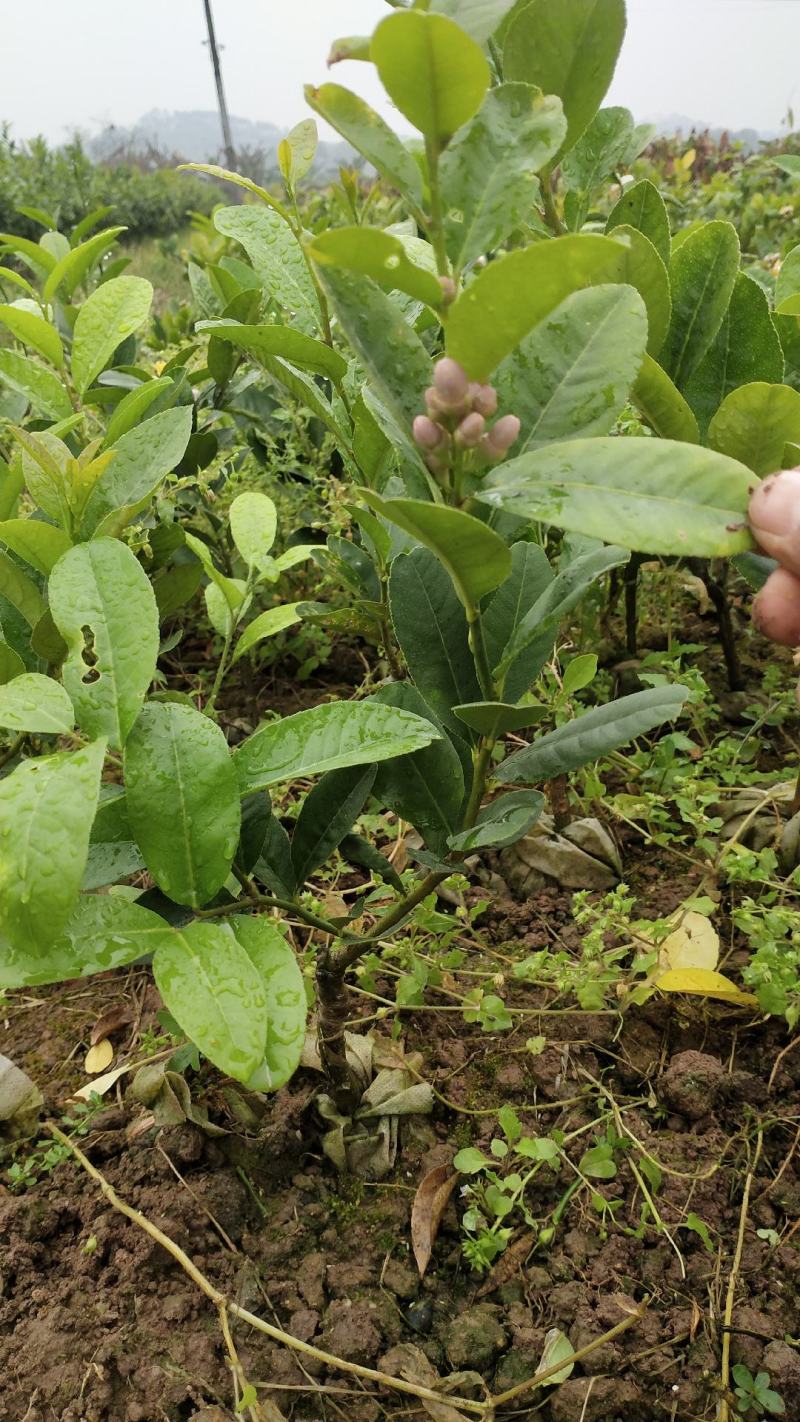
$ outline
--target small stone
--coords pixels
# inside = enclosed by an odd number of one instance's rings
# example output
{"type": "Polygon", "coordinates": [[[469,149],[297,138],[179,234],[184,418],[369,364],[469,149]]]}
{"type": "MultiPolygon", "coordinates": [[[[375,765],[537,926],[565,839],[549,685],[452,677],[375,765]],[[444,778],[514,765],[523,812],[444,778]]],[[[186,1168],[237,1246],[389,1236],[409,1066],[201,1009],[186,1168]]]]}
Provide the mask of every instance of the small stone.
{"type": "Polygon", "coordinates": [[[512,1388],[534,1376],[539,1367],[542,1349],[522,1346],[513,1348],[500,1359],[494,1378],[494,1392],[499,1393],[512,1388]]]}
{"type": "Polygon", "coordinates": [[[657,1096],[668,1108],[693,1121],[700,1120],[712,1111],[725,1077],[724,1067],[717,1058],[694,1050],[677,1053],[671,1060],[666,1071],[657,1084],[657,1096]]]}
{"type": "Polygon", "coordinates": [[[405,1301],[409,1301],[415,1298],[419,1285],[418,1277],[411,1268],[400,1261],[395,1259],[389,1259],[383,1274],[383,1283],[395,1296],[405,1301]]]}
{"type": "Polygon", "coordinates": [[[493,1305],[480,1304],[453,1319],[447,1326],[443,1339],[448,1358],[454,1369],[480,1369],[488,1367],[507,1344],[507,1335],[499,1320],[498,1311],[493,1305]]]}

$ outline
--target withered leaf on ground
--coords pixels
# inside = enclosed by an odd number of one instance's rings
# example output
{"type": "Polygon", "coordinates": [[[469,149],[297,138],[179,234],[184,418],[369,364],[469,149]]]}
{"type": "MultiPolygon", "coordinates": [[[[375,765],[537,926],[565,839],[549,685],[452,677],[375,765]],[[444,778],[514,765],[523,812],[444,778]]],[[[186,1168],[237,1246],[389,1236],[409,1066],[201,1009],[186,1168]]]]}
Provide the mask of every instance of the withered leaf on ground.
{"type": "Polygon", "coordinates": [[[105,1038],[110,1037],[113,1033],[130,1024],[132,1019],[130,1010],[121,1004],[104,1013],[95,1023],[90,1033],[90,1045],[94,1046],[105,1038]]]}
{"type": "Polygon", "coordinates": [[[413,1251],[421,1279],[429,1263],[444,1212],[459,1178],[458,1172],[450,1173],[450,1167],[446,1164],[434,1168],[425,1175],[415,1194],[411,1216],[411,1237],[413,1251]]]}

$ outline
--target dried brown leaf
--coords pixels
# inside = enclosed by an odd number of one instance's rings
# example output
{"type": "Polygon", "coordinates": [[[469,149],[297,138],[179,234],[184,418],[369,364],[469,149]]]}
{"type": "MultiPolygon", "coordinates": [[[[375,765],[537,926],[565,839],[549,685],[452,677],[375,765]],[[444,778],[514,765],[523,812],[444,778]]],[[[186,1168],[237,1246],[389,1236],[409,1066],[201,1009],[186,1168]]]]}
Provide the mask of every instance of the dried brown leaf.
{"type": "Polygon", "coordinates": [[[110,1037],[113,1033],[130,1024],[132,1017],[129,1009],[121,1004],[116,1007],[112,1008],[98,1019],[91,1031],[90,1038],[90,1044],[94,1046],[105,1038],[110,1037]]]}
{"type": "Polygon", "coordinates": [[[483,1298],[510,1281],[515,1277],[535,1244],[537,1236],[531,1230],[513,1242],[500,1257],[477,1292],[476,1298],[483,1298]]]}
{"type": "Polygon", "coordinates": [[[446,1164],[434,1168],[425,1175],[415,1194],[411,1216],[411,1238],[413,1251],[421,1279],[423,1277],[431,1258],[433,1246],[436,1239],[444,1212],[459,1178],[459,1172],[449,1174],[450,1167],[446,1164]]]}

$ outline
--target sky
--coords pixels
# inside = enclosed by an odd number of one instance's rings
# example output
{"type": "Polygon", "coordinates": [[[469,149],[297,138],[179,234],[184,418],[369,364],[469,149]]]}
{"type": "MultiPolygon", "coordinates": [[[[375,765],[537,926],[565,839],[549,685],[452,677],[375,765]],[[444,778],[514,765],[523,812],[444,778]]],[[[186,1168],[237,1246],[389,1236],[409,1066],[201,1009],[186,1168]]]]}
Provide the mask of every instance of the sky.
{"type": "MultiPolygon", "coordinates": [[[[150,109],[186,110],[214,108],[215,97],[201,0],[67,0],[0,0],[0,121],[9,121],[16,138],[42,133],[53,142],[63,141],[77,128],[91,133],[110,122],[129,126],[150,109]]],[[[800,121],[800,0],[628,0],[628,34],[608,102],[627,105],[638,121],[680,113],[717,125],[779,130],[790,105],[800,121]]],[[[369,33],[389,10],[382,0],[213,0],[230,113],[287,127],[308,114],[303,98],[303,83],[323,83],[329,42],[338,36],[369,33]]],[[[334,77],[389,113],[376,79],[367,64],[339,64],[334,77]]]]}

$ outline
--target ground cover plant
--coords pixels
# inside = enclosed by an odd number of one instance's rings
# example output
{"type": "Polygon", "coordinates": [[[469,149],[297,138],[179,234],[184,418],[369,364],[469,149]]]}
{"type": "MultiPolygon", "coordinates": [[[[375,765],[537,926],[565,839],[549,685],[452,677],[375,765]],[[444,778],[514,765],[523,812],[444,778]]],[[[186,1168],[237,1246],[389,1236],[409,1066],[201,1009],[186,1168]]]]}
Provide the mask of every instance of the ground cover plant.
{"type": "MultiPolygon", "coordinates": [[[[675,230],[657,185],[634,170],[651,136],[625,109],[601,107],[625,33],[623,0],[438,0],[390,9],[371,37],[336,40],[331,58],[371,64],[414,137],[406,141],[338,79],[307,90],[308,103],[376,170],[374,181],[347,172],[325,199],[303,197],[317,137],[310,118],[280,143],[281,193],[212,165],[199,170],[243,199],[197,215],[186,252],[187,301],[152,314],[153,284],[128,272],[102,207],[66,234],[43,208],[44,236],[2,235],[0,543],[0,985],[15,1023],[59,998],[98,1003],[80,1115],[57,1110],[42,1136],[35,1064],[15,1033],[0,1102],[12,1143],[7,1224],[17,1261],[11,1320],[22,1329],[28,1254],[15,1243],[31,1200],[52,1198],[72,1153],[122,1214],[127,1173],[145,1141],[198,1204],[183,1167],[202,1175],[201,1211],[251,1284],[241,1296],[149,1216],[132,1216],[216,1304],[230,1380],[212,1341],[193,1358],[169,1332],[156,1286],[146,1342],[169,1362],[126,1379],[111,1339],[89,1381],[46,1382],[41,1405],[73,1419],[88,1388],[113,1417],[251,1415],[338,1405],[320,1367],[360,1377],[362,1415],[403,1391],[441,1418],[540,1404],[553,1419],[644,1415],[642,1407],[697,1417],[778,1414],[799,1370],[786,1311],[794,1288],[792,1038],[800,1009],[797,963],[797,754],[790,652],[769,654],[744,621],[756,587],[758,626],[786,648],[798,643],[793,475],[765,477],[795,461],[800,429],[779,323],[798,323],[791,252],[774,290],[743,271],[736,225],[714,216],[675,230]],[[272,1270],[354,1242],[368,1218],[368,1247],[392,1255],[395,1303],[370,1319],[369,1274],[324,1261],[271,1324],[251,1311],[272,1270]],[[398,1250],[398,1211],[371,1211],[367,1188],[385,1209],[403,1160],[420,1176],[398,1250]],[[402,1258],[409,1225],[420,1279],[455,1221],[451,1273],[418,1284],[402,1258]],[[93,1163],[91,1146],[108,1132],[120,1161],[121,1200],[93,1163]],[[777,1262],[774,1314],[747,1279],[777,1262]],[[618,587],[626,588],[628,658],[618,652],[618,587]],[[102,1108],[131,1069],[128,1113],[102,1108]],[[296,1373],[274,1341],[304,1352],[317,1372],[296,1373]],[[716,613],[733,704],[706,625],[716,613]],[[116,1031],[131,1025],[127,1058],[110,1072],[116,1031]],[[295,1174],[290,1197],[278,1205],[264,1188],[295,1174]],[[707,1325],[695,1293],[717,1272],[707,1325]],[[285,1228],[300,1198],[305,1220],[294,1245],[285,1228]],[[260,1330],[246,1345],[230,1331],[237,1318],[260,1330]],[[562,1285],[552,1309],[533,1298],[562,1285]]],[[[112,1265],[111,1216],[82,1242],[82,1267],[102,1283],[112,1265]]],[[[175,1294],[178,1324],[201,1305],[175,1294]]]]}

